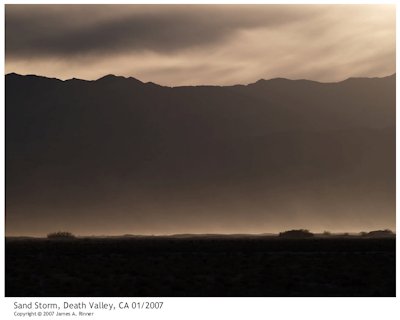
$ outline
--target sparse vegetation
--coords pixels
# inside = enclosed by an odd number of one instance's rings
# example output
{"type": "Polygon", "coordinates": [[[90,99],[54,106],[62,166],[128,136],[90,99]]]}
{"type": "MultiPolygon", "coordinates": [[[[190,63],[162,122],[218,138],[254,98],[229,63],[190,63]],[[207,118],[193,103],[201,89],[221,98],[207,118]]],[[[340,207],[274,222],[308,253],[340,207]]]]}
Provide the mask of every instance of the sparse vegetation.
{"type": "Polygon", "coordinates": [[[362,232],[361,235],[365,237],[392,237],[395,235],[391,230],[387,229],[383,230],[377,230],[371,231],[367,233],[368,232],[362,232]]]}
{"type": "Polygon", "coordinates": [[[49,239],[58,240],[68,240],[77,238],[70,232],[60,231],[58,232],[56,232],[47,234],[47,238],[49,239]]]}
{"type": "Polygon", "coordinates": [[[288,238],[309,238],[314,236],[315,235],[308,230],[306,229],[297,229],[295,230],[291,230],[279,233],[279,237],[288,238]]]}

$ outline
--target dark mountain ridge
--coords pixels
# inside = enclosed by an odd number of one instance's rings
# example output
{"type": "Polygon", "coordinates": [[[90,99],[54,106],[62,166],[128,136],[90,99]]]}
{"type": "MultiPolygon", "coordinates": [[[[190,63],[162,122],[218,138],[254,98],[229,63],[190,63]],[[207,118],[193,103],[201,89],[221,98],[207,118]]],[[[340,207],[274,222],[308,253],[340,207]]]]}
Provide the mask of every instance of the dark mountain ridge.
{"type": "Polygon", "coordinates": [[[113,74],[107,74],[97,79],[93,80],[89,80],[77,78],[72,78],[64,80],[54,77],[50,77],[32,74],[28,74],[24,75],[12,72],[5,75],[6,78],[37,78],[53,80],[57,80],[63,82],[75,81],[90,82],[96,82],[106,80],[113,80],[117,79],[122,80],[133,80],[139,83],[148,84],[155,84],[155,85],[169,88],[190,87],[226,87],[245,86],[249,86],[262,83],[271,82],[305,82],[324,85],[335,84],[352,81],[373,81],[381,79],[388,79],[392,78],[394,81],[396,77],[396,73],[387,76],[381,77],[351,77],[340,81],[334,82],[322,82],[314,80],[302,79],[291,79],[279,77],[275,78],[265,79],[263,78],[258,80],[253,83],[245,84],[240,84],[221,86],[223,85],[192,85],[172,86],[168,86],[156,84],[152,82],[147,82],[145,83],[138,79],[133,77],[120,76],[113,74]]]}
{"type": "MultiPolygon", "coordinates": [[[[64,81],[45,77],[8,74],[6,78],[6,190],[8,218],[19,214],[28,207],[37,207],[36,217],[40,217],[40,211],[56,210],[60,207],[80,207],[97,203],[118,203],[130,208],[133,201],[140,202],[155,201],[168,207],[171,201],[214,206],[216,202],[225,204],[227,195],[251,202],[259,210],[270,210],[272,201],[294,202],[298,196],[305,201],[336,201],[343,204],[350,203],[358,212],[366,206],[381,208],[385,220],[394,222],[395,148],[395,75],[382,78],[352,78],[336,83],[320,83],[315,81],[278,79],[260,80],[250,85],[165,87],[152,83],[144,83],[136,79],[109,75],[94,81],[72,79],[64,81]],[[323,195],[313,196],[320,191],[323,195]]],[[[360,219],[373,217],[368,212],[360,213],[360,219]]]]}

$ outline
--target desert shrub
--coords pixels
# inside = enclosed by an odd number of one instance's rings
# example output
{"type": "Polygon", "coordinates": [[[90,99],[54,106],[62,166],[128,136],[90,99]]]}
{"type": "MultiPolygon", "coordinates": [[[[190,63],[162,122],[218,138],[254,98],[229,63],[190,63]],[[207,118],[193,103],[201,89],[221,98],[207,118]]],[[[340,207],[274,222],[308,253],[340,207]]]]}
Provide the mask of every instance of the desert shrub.
{"type": "Polygon", "coordinates": [[[391,230],[387,229],[383,230],[377,230],[371,231],[366,234],[367,237],[390,237],[394,236],[394,234],[391,230]]]}
{"type": "Polygon", "coordinates": [[[298,229],[296,230],[292,230],[286,231],[279,233],[279,237],[286,238],[309,238],[314,236],[315,235],[308,230],[304,229],[298,229]]]}
{"type": "Polygon", "coordinates": [[[65,239],[66,240],[71,239],[75,239],[75,236],[70,232],[58,231],[60,232],[56,232],[47,234],[47,238],[49,239],[53,239],[55,240],[59,239],[61,240],[65,239]]]}

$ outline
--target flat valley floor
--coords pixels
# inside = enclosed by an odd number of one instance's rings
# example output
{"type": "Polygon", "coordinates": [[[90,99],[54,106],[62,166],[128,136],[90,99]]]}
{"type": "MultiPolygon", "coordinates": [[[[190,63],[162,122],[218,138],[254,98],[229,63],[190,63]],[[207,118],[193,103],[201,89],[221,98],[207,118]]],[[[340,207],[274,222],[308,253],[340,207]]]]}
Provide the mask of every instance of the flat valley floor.
{"type": "Polygon", "coordinates": [[[395,239],[331,238],[297,239],[284,239],[272,237],[214,238],[201,237],[191,238],[148,237],[142,238],[94,238],[59,241],[43,239],[6,239],[5,288],[7,297],[114,297],[294,297],[307,296],[311,297],[354,296],[395,296],[395,239]]]}

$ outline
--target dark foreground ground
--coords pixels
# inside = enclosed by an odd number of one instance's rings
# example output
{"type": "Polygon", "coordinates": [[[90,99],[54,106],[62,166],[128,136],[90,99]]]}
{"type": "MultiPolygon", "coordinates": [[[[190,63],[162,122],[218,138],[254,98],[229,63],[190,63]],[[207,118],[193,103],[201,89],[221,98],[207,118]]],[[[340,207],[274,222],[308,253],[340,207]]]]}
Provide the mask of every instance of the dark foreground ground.
{"type": "Polygon", "coordinates": [[[6,240],[6,296],[12,297],[29,296],[175,296],[245,296],[395,296],[395,239],[361,239],[357,238],[339,239],[289,239],[267,238],[215,239],[200,239],[143,238],[145,239],[83,239],[68,241],[30,240],[6,240]]]}

